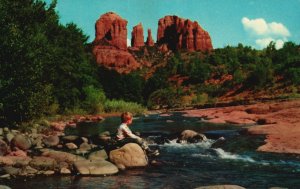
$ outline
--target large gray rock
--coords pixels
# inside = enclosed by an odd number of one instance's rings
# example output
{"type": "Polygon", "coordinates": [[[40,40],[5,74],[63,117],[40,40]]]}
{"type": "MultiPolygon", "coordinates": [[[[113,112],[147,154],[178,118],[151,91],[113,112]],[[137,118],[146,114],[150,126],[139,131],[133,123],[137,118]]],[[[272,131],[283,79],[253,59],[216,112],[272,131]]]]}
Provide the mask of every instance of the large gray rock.
{"type": "Polygon", "coordinates": [[[35,169],[29,166],[27,166],[21,170],[20,175],[21,176],[33,176],[38,173],[38,170],[35,169]]]}
{"type": "Polygon", "coordinates": [[[181,143],[182,141],[186,141],[190,143],[196,143],[201,141],[205,141],[207,140],[206,136],[202,134],[192,130],[185,130],[179,135],[178,140],[177,142],[181,143]]]}
{"type": "Polygon", "coordinates": [[[13,161],[13,165],[17,167],[22,167],[27,166],[32,159],[31,157],[25,156],[5,156],[7,157],[11,160],[13,161]]]}
{"type": "Polygon", "coordinates": [[[138,144],[133,143],[129,143],[120,148],[115,150],[112,150],[109,155],[110,161],[114,163],[118,168],[123,169],[127,168],[128,167],[143,167],[148,165],[148,160],[146,155],[142,149],[138,144]]]}
{"type": "Polygon", "coordinates": [[[18,168],[10,166],[6,166],[2,168],[6,174],[13,175],[19,175],[21,171],[21,168],[18,168]]]}
{"type": "Polygon", "coordinates": [[[211,186],[205,186],[194,188],[197,189],[246,189],[246,188],[236,185],[213,185],[211,186]]]}
{"type": "Polygon", "coordinates": [[[71,142],[70,143],[66,143],[65,145],[69,150],[73,150],[78,148],[79,147],[75,144],[71,142]]]}
{"type": "Polygon", "coordinates": [[[29,165],[34,168],[38,170],[54,170],[54,168],[55,168],[57,164],[55,159],[49,157],[45,157],[41,156],[43,157],[35,157],[30,161],[29,165]]]}
{"type": "Polygon", "coordinates": [[[118,168],[113,164],[107,161],[103,160],[84,160],[80,161],[76,161],[74,165],[76,170],[82,175],[110,175],[114,174],[118,172],[118,168]]]}
{"type": "Polygon", "coordinates": [[[17,134],[19,135],[14,136],[12,140],[11,141],[11,145],[14,147],[16,147],[22,150],[26,150],[25,151],[29,149],[30,149],[30,148],[32,145],[31,140],[26,136],[21,134],[17,134]]]}
{"type": "Polygon", "coordinates": [[[108,156],[105,150],[99,150],[101,151],[96,151],[91,153],[88,158],[90,160],[104,160],[108,159],[108,156]]]}
{"type": "Polygon", "coordinates": [[[50,150],[46,151],[45,150],[42,154],[42,156],[49,157],[55,159],[57,163],[64,162],[69,163],[67,164],[72,164],[77,161],[81,160],[85,160],[85,158],[70,153],[58,151],[50,150]]]}
{"type": "Polygon", "coordinates": [[[49,136],[45,136],[43,139],[43,143],[48,147],[53,147],[58,145],[60,141],[59,137],[56,135],[53,135],[49,136]]]}

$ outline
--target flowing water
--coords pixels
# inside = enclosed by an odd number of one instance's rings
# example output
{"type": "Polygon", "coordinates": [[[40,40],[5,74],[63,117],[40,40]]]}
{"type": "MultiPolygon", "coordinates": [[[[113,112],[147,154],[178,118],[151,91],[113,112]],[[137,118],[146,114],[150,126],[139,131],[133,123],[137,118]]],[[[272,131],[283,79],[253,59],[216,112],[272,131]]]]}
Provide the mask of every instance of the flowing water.
{"type": "MultiPolygon", "coordinates": [[[[263,142],[263,137],[241,136],[238,131],[236,126],[226,125],[216,125],[203,122],[196,118],[186,118],[178,113],[167,116],[152,115],[134,119],[134,123],[131,127],[132,130],[140,132],[142,136],[146,137],[151,141],[167,138],[171,140],[167,143],[152,143],[152,147],[160,149],[160,156],[154,159],[157,163],[146,168],[133,169],[122,171],[117,175],[101,177],[63,176],[39,177],[13,180],[5,183],[13,188],[31,189],[36,188],[64,188],[69,189],[74,188],[128,188],[132,189],[139,188],[182,188],[186,189],[209,185],[228,184],[240,185],[246,188],[255,189],[264,189],[272,187],[281,187],[293,189],[300,188],[300,156],[256,152],[255,148],[263,142]],[[195,144],[177,143],[175,138],[176,134],[186,129],[190,129],[207,134],[211,139],[205,142],[200,142],[195,144]],[[228,144],[221,148],[212,148],[211,146],[217,138],[224,135],[229,140],[228,144]]],[[[120,122],[118,118],[109,118],[97,125],[93,125],[89,131],[81,128],[80,132],[87,136],[107,130],[114,133],[120,122]]]]}

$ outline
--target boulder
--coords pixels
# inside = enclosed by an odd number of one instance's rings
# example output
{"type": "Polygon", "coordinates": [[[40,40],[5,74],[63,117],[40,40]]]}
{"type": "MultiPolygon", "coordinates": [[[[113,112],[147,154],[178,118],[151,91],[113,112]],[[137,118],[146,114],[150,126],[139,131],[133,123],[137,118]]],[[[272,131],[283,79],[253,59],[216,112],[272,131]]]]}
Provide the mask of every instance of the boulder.
{"type": "Polygon", "coordinates": [[[146,155],[142,149],[138,144],[133,143],[129,143],[120,148],[110,151],[109,157],[111,162],[113,162],[118,168],[123,169],[127,168],[128,167],[140,167],[147,166],[148,164],[148,160],[146,155]]]}
{"type": "Polygon", "coordinates": [[[20,175],[23,176],[33,176],[38,173],[38,170],[35,169],[30,166],[27,166],[21,170],[20,175]]]}
{"type": "Polygon", "coordinates": [[[190,143],[196,143],[201,141],[205,141],[207,140],[206,136],[202,134],[192,130],[184,130],[179,136],[177,142],[181,143],[182,141],[186,141],[190,143]]]}
{"type": "Polygon", "coordinates": [[[34,168],[38,170],[52,170],[56,167],[57,163],[56,163],[55,159],[47,157],[35,157],[30,161],[29,165],[34,168]]]}
{"type": "Polygon", "coordinates": [[[63,162],[67,162],[68,164],[72,164],[77,161],[86,159],[84,158],[83,157],[72,154],[65,152],[50,150],[47,151],[45,151],[41,154],[43,155],[41,156],[48,157],[55,159],[57,163],[63,162]]]}
{"type": "Polygon", "coordinates": [[[69,150],[73,150],[78,148],[76,144],[72,143],[66,143],[65,145],[69,150]]]}
{"type": "Polygon", "coordinates": [[[53,147],[58,145],[60,141],[59,137],[56,135],[51,135],[49,136],[45,136],[42,141],[43,141],[44,144],[48,147],[53,147]]]}
{"type": "MultiPolygon", "coordinates": [[[[183,49],[190,51],[209,51],[213,49],[213,48],[210,36],[208,32],[202,29],[200,25],[196,21],[194,22],[188,19],[184,19],[174,15],[175,16],[166,16],[158,21],[157,42],[159,46],[166,45],[168,49],[174,51],[178,50],[183,49]]],[[[163,48],[166,50],[166,47],[163,48]]]]}
{"type": "Polygon", "coordinates": [[[74,165],[76,170],[82,175],[110,175],[114,174],[118,172],[118,168],[113,164],[107,161],[103,160],[84,160],[80,161],[76,161],[74,165]]]}
{"type": "Polygon", "coordinates": [[[213,185],[211,186],[205,186],[194,188],[197,189],[244,189],[246,188],[236,185],[213,185]]]}
{"type": "Polygon", "coordinates": [[[14,136],[11,141],[11,143],[12,147],[16,147],[22,150],[26,150],[30,149],[30,148],[32,145],[31,140],[26,136],[21,134],[17,134],[19,135],[14,136]]]}
{"type": "Polygon", "coordinates": [[[12,160],[13,164],[13,166],[18,167],[23,167],[27,166],[32,159],[32,158],[27,156],[27,157],[11,156],[5,156],[12,160]]]}
{"type": "Polygon", "coordinates": [[[106,160],[108,158],[107,154],[105,150],[99,150],[101,151],[96,151],[91,153],[88,158],[90,160],[106,160]]]}
{"type": "Polygon", "coordinates": [[[6,166],[2,168],[6,174],[13,175],[19,175],[21,171],[21,168],[18,168],[10,166],[6,166]]]}

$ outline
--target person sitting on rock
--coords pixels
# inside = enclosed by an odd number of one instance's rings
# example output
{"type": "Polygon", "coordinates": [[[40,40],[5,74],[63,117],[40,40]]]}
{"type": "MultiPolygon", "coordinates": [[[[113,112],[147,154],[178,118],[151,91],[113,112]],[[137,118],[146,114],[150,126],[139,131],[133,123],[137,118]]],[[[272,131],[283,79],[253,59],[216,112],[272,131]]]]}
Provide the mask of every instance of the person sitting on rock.
{"type": "Polygon", "coordinates": [[[121,125],[118,127],[117,132],[116,138],[118,145],[124,145],[128,143],[135,143],[139,144],[142,148],[142,149],[146,151],[147,155],[151,155],[155,156],[159,155],[159,154],[158,150],[151,150],[148,145],[147,142],[138,136],[132,133],[128,126],[132,124],[133,118],[132,114],[129,112],[125,112],[121,114],[121,125]]]}

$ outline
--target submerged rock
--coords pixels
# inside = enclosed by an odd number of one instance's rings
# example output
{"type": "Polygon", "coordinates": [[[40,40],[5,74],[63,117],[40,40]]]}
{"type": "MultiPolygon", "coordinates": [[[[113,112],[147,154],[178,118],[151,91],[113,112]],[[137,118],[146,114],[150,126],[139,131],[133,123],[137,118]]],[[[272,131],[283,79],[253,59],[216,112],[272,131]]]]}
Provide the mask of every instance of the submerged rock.
{"type": "Polygon", "coordinates": [[[177,142],[180,143],[183,141],[186,141],[190,143],[196,143],[202,141],[207,141],[207,140],[206,136],[202,134],[192,130],[184,130],[180,135],[178,138],[177,142]]]}

